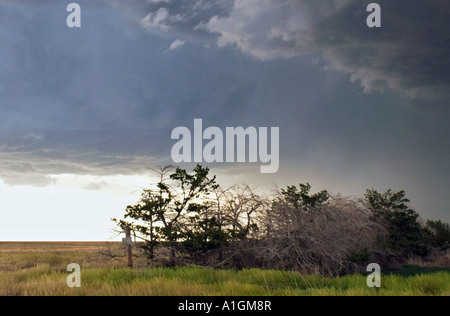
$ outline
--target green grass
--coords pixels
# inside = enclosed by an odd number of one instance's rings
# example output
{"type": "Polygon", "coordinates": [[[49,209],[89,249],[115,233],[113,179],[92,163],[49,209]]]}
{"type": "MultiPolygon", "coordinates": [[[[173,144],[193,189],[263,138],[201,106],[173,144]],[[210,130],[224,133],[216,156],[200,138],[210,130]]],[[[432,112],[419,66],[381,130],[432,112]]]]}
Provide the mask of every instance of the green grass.
{"type": "Polygon", "coordinates": [[[336,278],[330,278],[311,275],[301,275],[295,272],[252,269],[238,271],[232,270],[217,270],[194,267],[166,268],[147,268],[131,269],[123,268],[123,263],[111,262],[107,264],[101,260],[92,244],[86,245],[76,245],[63,249],[56,244],[52,245],[14,245],[6,246],[0,242],[0,295],[92,295],[96,296],[111,295],[198,296],[328,296],[355,296],[388,295],[403,296],[450,295],[450,274],[449,270],[425,269],[410,266],[396,272],[382,275],[382,287],[379,289],[367,288],[365,275],[352,275],[336,278]],[[70,262],[80,263],[82,284],[81,288],[68,288],[65,280],[69,274],[65,269],[70,262]]]}
{"type": "Polygon", "coordinates": [[[266,271],[255,269],[238,271],[230,270],[213,270],[189,267],[172,269],[162,268],[132,270],[124,268],[93,268],[82,270],[82,288],[68,288],[65,283],[68,273],[56,270],[47,264],[40,264],[32,268],[14,272],[0,272],[1,295],[150,295],[201,296],[205,295],[220,296],[290,296],[355,295],[359,296],[382,295],[450,295],[450,272],[434,272],[429,274],[410,276],[390,275],[382,277],[382,288],[378,289],[367,288],[365,276],[351,275],[339,278],[327,278],[316,276],[303,276],[295,273],[284,271],[266,271]]]}

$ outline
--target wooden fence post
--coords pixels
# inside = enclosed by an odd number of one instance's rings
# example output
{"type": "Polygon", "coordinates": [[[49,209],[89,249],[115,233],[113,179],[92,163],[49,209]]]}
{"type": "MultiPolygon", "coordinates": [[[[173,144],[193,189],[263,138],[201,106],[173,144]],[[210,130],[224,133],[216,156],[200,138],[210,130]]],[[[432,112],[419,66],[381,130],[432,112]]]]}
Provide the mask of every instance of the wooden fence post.
{"type": "Polygon", "coordinates": [[[133,267],[132,248],[131,229],[128,225],[125,229],[126,239],[125,237],[122,241],[124,245],[125,243],[127,248],[127,253],[128,261],[127,266],[128,268],[132,268],[133,267]]]}

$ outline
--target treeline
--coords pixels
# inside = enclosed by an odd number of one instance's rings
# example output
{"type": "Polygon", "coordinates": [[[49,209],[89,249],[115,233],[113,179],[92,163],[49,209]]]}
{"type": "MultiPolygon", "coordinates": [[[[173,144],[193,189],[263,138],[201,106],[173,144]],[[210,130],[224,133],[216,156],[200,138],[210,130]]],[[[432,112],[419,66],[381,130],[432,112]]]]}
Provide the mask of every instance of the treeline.
{"type": "Polygon", "coordinates": [[[127,207],[124,219],[120,220],[113,219],[121,229],[130,226],[136,237],[143,241],[143,248],[150,265],[170,266],[191,264],[219,268],[247,268],[254,267],[276,269],[289,269],[305,273],[315,273],[325,275],[337,275],[361,271],[369,263],[374,262],[386,267],[403,262],[411,256],[426,257],[432,251],[444,251],[450,247],[450,226],[440,221],[421,222],[417,213],[409,207],[404,191],[379,193],[375,190],[368,190],[363,198],[358,200],[331,195],[325,190],[312,195],[310,184],[290,186],[275,193],[269,197],[256,193],[247,186],[235,186],[223,190],[216,182],[216,176],[209,176],[209,169],[199,165],[190,173],[183,169],[167,167],[159,171],[160,178],[153,188],[143,190],[140,201],[135,205],[127,207]]]}

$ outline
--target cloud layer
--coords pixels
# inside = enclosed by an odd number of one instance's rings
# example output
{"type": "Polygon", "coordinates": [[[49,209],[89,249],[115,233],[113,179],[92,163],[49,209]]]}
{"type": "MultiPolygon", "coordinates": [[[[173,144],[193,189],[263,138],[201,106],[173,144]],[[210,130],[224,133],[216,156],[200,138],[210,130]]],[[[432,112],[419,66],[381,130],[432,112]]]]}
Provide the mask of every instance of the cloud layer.
{"type": "Polygon", "coordinates": [[[323,1],[287,0],[274,1],[268,0],[235,0],[233,1],[178,1],[153,3],[152,11],[142,19],[142,25],[149,30],[184,34],[186,40],[197,40],[206,31],[217,36],[214,40],[218,47],[233,46],[250,55],[262,60],[277,58],[290,58],[314,52],[325,59],[329,67],[350,75],[352,81],[357,82],[363,87],[365,92],[395,90],[412,98],[425,99],[437,99],[450,96],[450,58],[448,52],[450,48],[450,31],[447,26],[450,15],[449,5],[446,1],[434,0],[418,0],[378,1],[382,9],[382,29],[369,29],[366,24],[367,6],[372,1],[348,0],[323,1]]]}
{"type": "Polygon", "coordinates": [[[204,27],[210,31],[219,34],[218,46],[234,44],[243,51],[261,59],[280,57],[287,58],[313,51],[321,52],[332,68],[351,74],[351,79],[360,83],[366,92],[377,91],[396,90],[414,98],[436,98],[448,96],[450,92],[450,30],[447,26],[450,15],[449,4],[444,1],[429,0],[399,1],[380,1],[382,12],[382,29],[371,29],[366,26],[367,13],[366,8],[368,1],[351,0],[338,2],[324,1],[315,1],[313,6],[310,1],[300,1],[284,0],[275,2],[268,0],[258,0],[254,1],[236,0],[234,8],[227,17],[213,17],[204,27]]]}

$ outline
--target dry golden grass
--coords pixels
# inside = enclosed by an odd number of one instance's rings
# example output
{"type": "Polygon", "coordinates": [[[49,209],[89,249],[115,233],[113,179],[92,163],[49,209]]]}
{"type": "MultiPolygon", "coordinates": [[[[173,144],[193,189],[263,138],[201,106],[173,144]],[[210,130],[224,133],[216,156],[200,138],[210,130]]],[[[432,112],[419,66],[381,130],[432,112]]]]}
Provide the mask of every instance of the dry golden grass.
{"type": "MultiPolygon", "coordinates": [[[[78,263],[86,267],[117,266],[116,262],[111,261],[100,253],[106,248],[106,242],[0,242],[0,271],[15,271],[32,268],[40,264],[48,264],[51,268],[65,269],[69,263],[78,263]]],[[[120,243],[112,243],[112,247],[120,247],[120,243]]]]}
{"type": "Polygon", "coordinates": [[[0,242],[0,255],[6,253],[53,253],[58,254],[65,253],[63,254],[71,253],[82,252],[80,253],[91,254],[96,253],[100,248],[105,247],[105,242],[0,242]]]}

